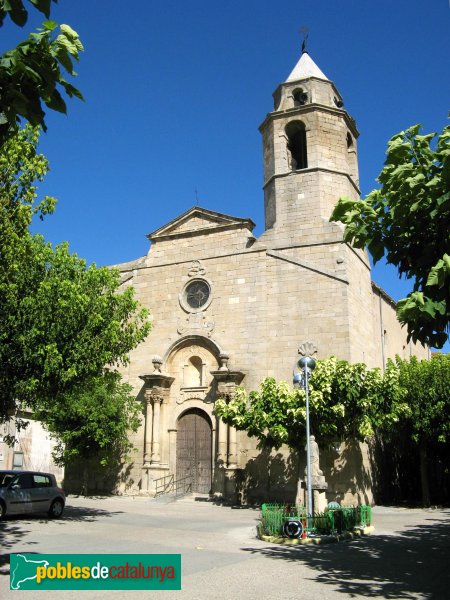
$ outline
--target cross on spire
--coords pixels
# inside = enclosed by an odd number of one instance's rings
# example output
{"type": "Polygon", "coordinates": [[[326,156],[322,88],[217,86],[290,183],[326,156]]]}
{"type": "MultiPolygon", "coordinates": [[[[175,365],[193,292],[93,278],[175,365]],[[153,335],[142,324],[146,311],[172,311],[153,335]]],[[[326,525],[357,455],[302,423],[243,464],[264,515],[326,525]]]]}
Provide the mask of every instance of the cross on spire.
{"type": "Polygon", "coordinates": [[[307,43],[309,32],[309,28],[305,26],[303,26],[299,29],[299,33],[303,35],[303,40],[301,49],[302,53],[307,53],[307,43]]]}

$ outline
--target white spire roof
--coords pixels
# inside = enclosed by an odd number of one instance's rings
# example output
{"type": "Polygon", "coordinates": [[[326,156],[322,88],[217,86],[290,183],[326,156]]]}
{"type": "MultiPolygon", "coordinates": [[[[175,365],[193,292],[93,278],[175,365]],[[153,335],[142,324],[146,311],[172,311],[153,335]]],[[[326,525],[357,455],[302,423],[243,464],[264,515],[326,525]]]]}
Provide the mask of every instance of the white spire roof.
{"type": "Polygon", "coordinates": [[[294,81],[308,78],[313,76],[322,79],[329,81],[326,76],[319,68],[311,58],[307,52],[303,52],[298,62],[288,77],[286,82],[294,81]]]}

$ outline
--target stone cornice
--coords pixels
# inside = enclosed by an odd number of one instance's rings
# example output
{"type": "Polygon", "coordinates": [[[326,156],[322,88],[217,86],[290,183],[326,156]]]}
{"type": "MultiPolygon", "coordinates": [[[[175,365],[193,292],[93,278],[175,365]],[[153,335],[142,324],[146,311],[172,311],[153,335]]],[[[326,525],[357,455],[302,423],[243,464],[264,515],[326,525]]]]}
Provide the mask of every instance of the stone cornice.
{"type": "Polygon", "coordinates": [[[271,176],[268,180],[263,183],[263,190],[274,180],[278,178],[286,177],[290,176],[294,174],[301,174],[315,172],[319,172],[329,173],[346,177],[349,181],[359,196],[361,194],[360,190],[352,178],[349,174],[345,172],[324,167],[309,167],[304,169],[275,174],[271,176]]]}
{"type": "Polygon", "coordinates": [[[252,231],[256,224],[251,219],[235,217],[214,211],[209,210],[198,206],[195,206],[163,226],[145,236],[153,242],[166,239],[172,239],[178,237],[183,237],[208,233],[212,231],[240,228],[245,228],[252,231]],[[199,218],[209,223],[208,226],[189,229],[182,229],[191,220],[199,218]]]}
{"type": "Polygon", "coordinates": [[[392,299],[392,297],[387,294],[388,293],[377,284],[373,281],[372,280],[371,285],[373,290],[378,294],[389,304],[395,309],[397,307],[397,303],[392,299]]]}
{"type": "Polygon", "coordinates": [[[138,377],[144,381],[148,389],[160,388],[164,390],[170,388],[174,380],[174,378],[170,376],[159,373],[153,373],[149,374],[141,375],[138,377]]]}
{"type": "Polygon", "coordinates": [[[359,138],[359,132],[353,119],[345,110],[317,103],[311,103],[298,107],[294,107],[279,111],[273,111],[267,114],[267,116],[259,127],[260,133],[265,128],[269,121],[286,118],[295,115],[299,115],[306,114],[310,112],[319,111],[324,112],[338,116],[343,116],[346,122],[348,127],[352,132],[355,138],[359,138]]]}
{"type": "Polygon", "coordinates": [[[159,234],[157,238],[146,235],[154,243],[161,241],[173,240],[178,239],[203,235],[211,235],[209,234],[236,229],[247,229],[251,231],[254,227],[253,222],[247,221],[249,222],[231,223],[209,227],[204,227],[193,230],[181,231],[175,231],[171,233],[159,234]]]}

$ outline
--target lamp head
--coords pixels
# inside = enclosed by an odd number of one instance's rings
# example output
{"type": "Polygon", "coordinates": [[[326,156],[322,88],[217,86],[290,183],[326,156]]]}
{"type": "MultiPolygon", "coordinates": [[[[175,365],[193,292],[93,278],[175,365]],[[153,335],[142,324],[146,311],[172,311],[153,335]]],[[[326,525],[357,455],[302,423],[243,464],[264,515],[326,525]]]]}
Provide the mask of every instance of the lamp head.
{"type": "Polygon", "coordinates": [[[305,367],[311,371],[314,370],[315,366],[316,366],[316,362],[314,358],[307,356],[302,356],[298,361],[297,365],[298,364],[299,368],[304,369],[305,367]]]}
{"type": "Polygon", "coordinates": [[[298,389],[302,387],[303,383],[303,377],[302,373],[295,373],[293,379],[293,384],[296,389],[298,389]]]}

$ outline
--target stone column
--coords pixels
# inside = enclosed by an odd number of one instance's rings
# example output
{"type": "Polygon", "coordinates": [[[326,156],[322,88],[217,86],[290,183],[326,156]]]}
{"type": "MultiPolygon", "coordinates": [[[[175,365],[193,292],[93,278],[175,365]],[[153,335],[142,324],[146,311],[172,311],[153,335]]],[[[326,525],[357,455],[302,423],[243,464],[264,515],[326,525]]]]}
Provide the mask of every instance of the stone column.
{"type": "Polygon", "coordinates": [[[144,394],[146,405],[145,415],[144,446],[144,453],[142,470],[141,481],[141,493],[147,494],[149,490],[149,471],[151,460],[152,431],[153,421],[153,415],[152,400],[150,390],[146,389],[144,394]]]}
{"type": "Polygon", "coordinates": [[[218,452],[217,459],[219,463],[223,466],[227,466],[227,426],[222,419],[219,418],[218,427],[218,452]]]}
{"type": "Polygon", "coordinates": [[[161,465],[160,446],[160,418],[161,404],[166,398],[166,403],[169,399],[170,387],[175,379],[167,374],[161,372],[162,360],[159,356],[153,356],[152,361],[155,372],[139,376],[145,383],[144,393],[146,404],[145,437],[144,442],[144,460],[143,464],[141,489],[144,494],[154,494],[155,490],[155,480],[166,474],[168,470],[168,466],[161,465]]]}
{"type": "Polygon", "coordinates": [[[153,466],[159,465],[161,459],[160,458],[160,410],[163,399],[161,396],[154,395],[152,398],[153,400],[153,427],[152,444],[151,461],[153,466]]]}
{"type": "Polygon", "coordinates": [[[215,481],[216,471],[215,451],[216,451],[217,429],[217,428],[213,423],[212,434],[212,479],[213,483],[215,481]]]}
{"type": "Polygon", "coordinates": [[[229,428],[229,441],[228,464],[228,468],[237,468],[237,430],[230,425],[229,428]]]}
{"type": "MultiPolygon", "coordinates": [[[[236,495],[237,449],[237,432],[233,427],[229,427],[219,418],[217,435],[218,437],[218,444],[217,465],[219,469],[215,478],[216,483],[215,488],[215,492],[228,498],[234,500],[236,495]]],[[[219,369],[211,372],[215,380],[217,387],[217,398],[224,399],[227,403],[234,395],[236,386],[240,384],[245,375],[243,372],[229,369],[228,365],[229,355],[225,353],[221,353],[219,357],[222,364],[219,369]]]]}
{"type": "Polygon", "coordinates": [[[151,461],[152,445],[153,414],[152,399],[151,390],[146,389],[145,394],[146,407],[145,428],[145,439],[144,462],[144,466],[149,466],[151,461]]]}

